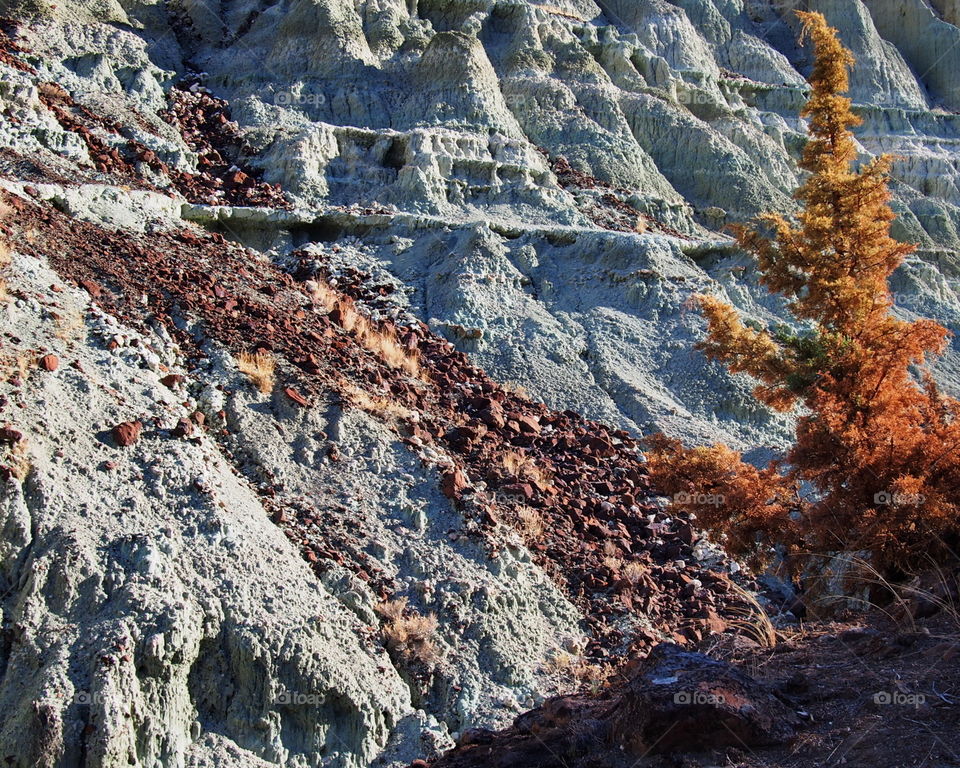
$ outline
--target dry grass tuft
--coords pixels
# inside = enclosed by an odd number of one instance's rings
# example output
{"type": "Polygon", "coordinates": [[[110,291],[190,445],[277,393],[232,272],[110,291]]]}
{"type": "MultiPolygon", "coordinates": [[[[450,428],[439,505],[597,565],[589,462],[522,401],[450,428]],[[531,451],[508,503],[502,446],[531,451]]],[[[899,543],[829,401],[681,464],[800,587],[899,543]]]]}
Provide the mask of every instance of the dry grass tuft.
{"type": "Polygon", "coordinates": [[[271,354],[263,352],[251,353],[243,352],[237,356],[237,365],[240,371],[245,374],[260,392],[266,394],[271,392],[275,383],[275,360],[271,354]]]}
{"type": "MultiPolygon", "coordinates": [[[[0,302],[6,302],[8,291],[7,273],[11,263],[11,250],[9,244],[4,240],[0,239],[0,302]]],[[[0,200],[0,220],[4,219],[10,212],[10,208],[0,200]]]]}
{"type": "Polygon", "coordinates": [[[407,349],[400,343],[395,330],[391,325],[381,328],[358,310],[352,298],[339,293],[323,280],[309,280],[304,284],[312,301],[327,314],[336,310],[340,327],[347,332],[353,334],[364,347],[376,355],[392,368],[403,371],[408,375],[415,378],[421,375],[419,355],[407,349]]]}
{"type": "Polygon", "coordinates": [[[304,285],[312,301],[321,309],[326,313],[331,312],[338,303],[340,296],[335,290],[324,281],[320,280],[307,280],[304,285]]]}
{"type": "Polygon", "coordinates": [[[71,308],[62,314],[54,314],[55,337],[64,341],[70,341],[80,337],[84,328],[84,321],[81,312],[75,308],[71,308]]]}
{"type": "Polygon", "coordinates": [[[408,600],[405,596],[394,600],[384,601],[380,603],[375,607],[375,611],[388,622],[396,621],[400,619],[406,610],[408,604],[408,600]]]}
{"type": "Polygon", "coordinates": [[[405,597],[390,601],[386,601],[377,606],[376,610],[384,619],[382,630],[383,639],[388,650],[409,661],[415,661],[428,665],[435,661],[438,654],[434,638],[438,623],[435,614],[423,616],[408,608],[408,602],[405,597]]]}
{"type": "Polygon", "coordinates": [[[11,262],[11,254],[10,249],[7,243],[0,241],[0,302],[5,302],[8,295],[8,290],[7,271],[11,262]]]}
{"type": "Polygon", "coordinates": [[[641,563],[637,561],[630,561],[624,566],[622,574],[623,578],[632,585],[636,586],[642,582],[647,568],[641,563]]]}
{"type": "Polygon", "coordinates": [[[613,573],[619,573],[624,564],[623,560],[621,558],[608,556],[604,558],[602,565],[613,573]]]}
{"type": "Polygon", "coordinates": [[[15,350],[0,354],[0,380],[18,379],[22,382],[26,382],[29,376],[30,370],[35,364],[37,359],[37,352],[33,350],[15,350]]]}
{"type": "Polygon", "coordinates": [[[22,482],[28,475],[32,466],[29,456],[29,444],[27,438],[23,437],[11,446],[4,449],[0,449],[0,463],[9,470],[11,476],[17,481],[22,482]]]}
{"type": "Polygon", "coordinates": [[[537,510],[531,507],[524,505],[517,510],[517,517],[521,535],[524,541],[528,545],[538,541],[542,538],[545,529],[543,519],[541,513],[537,510]]]}
{"type": "Polygon", "coordinates": [[[414,412],[388,396],[376,395],[371,394],[351,383],[343,381],[340,385],[341,392],[352,405],[366,412],[385,420],[392,420],[409,421],[414,417],[414,412]]]}
{"type": "Polygon", "coordinates": [[[598,693],[612,673],[611,669],[602,665],[589,663],[583,656],[564,649],[558,649],[551,654],[543,666],[544,670],[552,679],[555,686],[562,691],[573,689],[589,688],[593,694],[598,693]]]}
{"type": "Polygon", "coordinates": [[[852,559],[868,576],[863,579],[871,587],[878,587],[891,596],[891,605],[883,606],[875,602],[867,602],[868,606],[882,612],[905,630],[914,633],[920,631],[916,619],[937,614],[945,616],[956,630],[949,639],[956,640],[960,637],[960,572],[949,573],[932,556],[929,560],[929,567],[922,572],[908,573],[904,583],[893,583],[883,576],[877,568],[863,558],[852,559]]]}
{"type": "Polygon", "coordinates": [[[530,399],[529,394],[525,386],[521,384],[508,380],[501,385],[502,390],[509,394],[513,394],[524,399],[530,399]]]}
{"type": "Polygon", "coordinates": [[[737,618],[728,619],[727,624],[738,633],[753,640],[760,646],[766,648],[772,648],[776,646],[778,641],[777,633],[769,616],[753,594],[731,581],[730,585],[732,590],[742,601],[742,606],[732,606],[728,611],[737,618]]]}
{"type": "Polygon", "coordinates": [[[28,453],[29,451],[28,440],[25,438],[20,441],[11,449],[9,459],[12,476],[19,481],[23,481],[27,476],[32,466],[28,453]]]}
{"type": "Polygon", "coordinates": [[[541,467],[530,456],[514,451],[505,451],[502,456],[502,463],[505,470],[511,475],[532,483],[544,492],[552,487],[553,479],[553,473],[541,467]]]}

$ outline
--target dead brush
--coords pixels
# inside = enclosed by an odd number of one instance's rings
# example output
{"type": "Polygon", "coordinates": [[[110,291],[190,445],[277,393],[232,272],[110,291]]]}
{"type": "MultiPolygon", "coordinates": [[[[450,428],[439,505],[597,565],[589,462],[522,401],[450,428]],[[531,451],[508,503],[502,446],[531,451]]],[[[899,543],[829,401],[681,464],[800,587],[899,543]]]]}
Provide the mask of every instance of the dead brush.
{"type": "MultiPolygon", "coordinates": [[[[12,254],[10,246],[4,239],[0,239],[0,302],[5,302],[7,298],[9,270],[12,258],[12,254]]],[[[5,219],[11,210],[8,206],[0,200],[0,220],[5,219]]]]}
{"type": "Polygon", "coordinates": [[[582,655],[563,649],[557,649],[548,656],[546,661],[542,666],[544,671],[551,679],[557,689],[561,691],[587,688],[594,694],[598,693],[613,672],[609,667],[599,664],[590,663],[582,655]]]}
{"type": "Polygon", "coordinates": [[[18,379],[22,382],[26,382],[29,376],[30,370],[36,362],[37,358],[37,352],[33,350],[17,350],[5,353],[0,353],[0,380],[5,380],[18,379]]]}
{"type": "Polygon", "coordinates": [[[537,509],[524,505],[517,510],[517,518],[519,527],[519,531],[525,543],[530,544],[538,541],[542,538],[544,531],[544,522],[541,514],[537,509]]]}
{"type": "Polygon", "coordinates": [[[375,610],[384,620],[381,631],[384,643],[388,650],[406,660],[428,665],[437,660],[438,652],[434,638],[438,624],[436,616],[432,614],[424,616],[409,608],[407,597],[380,603],[375,610]]]}
{"type": "Polygon", "coordinates": [[[502,466],[512,476],[531,482],[544,492],[552,487],[553,479],[553,473],[549,470],[541,467],[530,457],[515,451],[507,451],[502,454],[502,466]]]}
{"type": "Polygon", "coordinates": [[[6,302],[8,295],[8,272],[11,261],[11,254],[9,246],[6,242],[0,240],[0,302],[6,302]]]}
{"type": "Polygon", "coordinates": [[[0,452],[0,462],[9,472],[11,477],[21,483],[28,475],[32,466],[29,455],[29,444],[27,438],[23,437],[11,446],[0,452]]]}
{"type": "Polygon", "coordinates": [[[529,393],[524,385],[508,380],[501,385],[502,390],[509,394],[513,394],[524,399],[529,399],[529,393]]]}
{"type": "Polygon", "coordinates": [[[387,396],[371,394],[351,383],[343,380],[340,385],[340,390],[346,399],[354,406],[366,412],[386,420],[409,421],[415,416],[413,411],[387,396]]]}
{"type": "Polygon", "coordinates": [[[81,312],[75,308],[71,308],[64,313],[54,313],[54,333],[55,337],[63,341],[69,341],[81,338],[84,327],[84,321],[81,312]]]}
{"type": "Polygon", "coordinates": [[[266,394],[272,392],[275,382],[275,360],[271,354],[264,352],[241,352],[237,358],[237,366],[240,371],[245,374],[248,378],[261,393],[266,394]]]}
{"type": "Polygon", "coordinates": [[[912,633],[918,632],[917,619],[939,614],[944,615],[954,629],[954,633],[943,639],[960,640],[960,570],[950,574],[934,558],[928,558],[930,565],[929,569],[908,573],[904,583],[893,583],[883,576],[876,567],[863,558],[853,558],[854,562],[870,576],[862,578],[868,586],[879,589],[890,596],[891,602],[887,605],[872,601],[865,601],[869,607],[880,611],[903,629],[912,633]]]}
{"type": "Polygon", "coordinates": [[[379,330],[371,326],[369,322],[364,318],[366,329],[357,333],[365,347],[378,356],[392,368],[402,370],[410,377],[417,377],[420,373],[420,366],[418,356],[405,349],[397,339],[395,332],[379,330]]]}
{"type": "Polygon", "coordinates": [[[339,293],[323,280],[310,280],[305,283],[308,293],[315,304],[328,315],[336,310],[338,324],[343,330],[354,335],[363,346],[378,357],[391,368],[404,371],[408,375],[415,378],[421,375],[419,354],[406,349],[399,341],[395,330],[392,326],[380,327],[357,309],[356,304],[352,298],[339,293]]]}
{"type": "Polygon", "coordinates": [[[325,313],[331,312],[338,303],[340,296],[331,286],[324,281],[320,280],[307,280],[304,285],[312,301],[325,313]]]}
{"type": "Polygon", "coordinates": [[[621,558],[610,556],[604,558],[602,565],[614,574],[619,574],[624,564],[623,560],[621,558]]]}
{"type": "Polygon", "coordinates": [[[635,587],[642,583],[647,572],[647,568],[641,562],[633,560],[626,563],[622,572],[622,576],[631,586],[635,587]]]}

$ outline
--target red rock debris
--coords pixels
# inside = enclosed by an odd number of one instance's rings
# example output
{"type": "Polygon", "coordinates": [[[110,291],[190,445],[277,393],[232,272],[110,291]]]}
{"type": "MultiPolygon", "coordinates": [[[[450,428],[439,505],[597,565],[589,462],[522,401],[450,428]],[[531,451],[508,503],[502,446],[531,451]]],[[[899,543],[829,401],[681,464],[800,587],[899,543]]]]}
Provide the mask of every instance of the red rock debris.
{"type": "Polygon", "coordinates": [[[22,60],[19,54],[31,52],[26,48],[21,46],[14,40],[17,36],[17,22],[11,19],[0,17],[0,62],[21,71],[35,74],[35,69],[22,60]]]}
{"type": "MultiPolygon", "coordinates": [[[[138,328],[152,315],[164,322],[183,349],[201,357],[195,337],[179,330],[170,318],[187,315],[198,319],[207,334],[235,351],[248,350],[253,342],[290,364],[283,367],[287,387],[309,402],[343,389],[345,383],[380,398],[386,397],[419,415],[417,424],[407,424],[402,438],[416,450],[425,443],[439,443],[451,453],[457,463],[443,488],[479,526],[491,551],[503,544],[493,533],[497,522],[522,528],[517,515],[521,507],[534,509],[543,521],[543,536],[529,545],[536,559],[581,608],[596,639],[587,652],[600,658],[633,642],[647,648],[660,632],[683,643],[700,642],[735,599],[724,573],[703,568],[692,555],[693,529],[687,520],[666,521],[648,501],[649,485],[635,440],[629,434],[586,419],[571,411],[556,411],[501,388],[444,339],[435,335],[422,323],[395,331],[408,348],[417,350],[423,377],[414,379],[387,365],[317,307],[294,277],[217,234],[192,231],[139,234],[111,232],[68,217],[50,206],[7,196],[20,228],[13,236],[18,249],[46,257],[63,278],[103,288],[95,300],[109,313],[138,328]],[[616,627],[621,616],[640,611],[652,622],[653,631],[634,638],[624,638],[616,627]],[[21,235],[30,228],[37,233],[32,241],[21,235]],[[487,486],[484,492],[472,491],[481,480],[487,486]]],[[[352,561],[355,572],[382,592],[390,587],[366,564],[360,546],[350,547],[351,530],[335,543],[316,540],[317,531],[331,523],[320,520],[301,541],[302,550],[322,560],[352,561]]],[[[360,295],[371,290],[358,279],[355,292],[360,295]]],[[[318,521],[317,511],[305,511],[302,516],[318,521]]],[[[327,455],[335,461],[338,453],[334,444],[327,455]]]]}
{"type": "Polygon", "coordinates": [[[169,109],[160,116],[179,129],[186,142],[199,156],[200,176],[183,175],[178,186],[187,199],[207,203],[286,208],[290,205],[278,185],[267,184],[260,179],[260,172],[237,166],[237,157],[253,152],[245,143],[237,125],[231,121],[227,102],[199,89],[198,81],[188,79],[168,94],[169,109]]]}
{"type": "Polygon", "coordinates": [[[23,434],[19,431],[8,425],[0,427],[0,444],[14,445],[23,439],[23,434]]]}
{"type": "Polygon", "coordinates": [[[309,401],[294,388],[292,387],[288,387],[284,389],[285,395],[292,401],[301,406],[305,407],[309,405],[309,401]]]}
{"type": "Polygon", "coordinates": [[[118,424],[112,428],[111,434],[116,444],[121,447],[128,447],[136,443],[140,436],[142,429],[142,424],[138,421],[130,421],[118,424]]]}
{"type": "Polygon", "coordinates": [[[642,232],[649,228],[665,234],[686,239],[690,238],[671,227],[636,209],[627,199],[631,194],[630,190],[616,187],[593,176],[573,168],[564,156],[551,157],[546,150],[539,148],[540,152],[547,158],[560,186],[575,193],[579,190],[607,190],[595,200],[578,200],[578,205],[583,213],[596,225],[607,230],[627,232],[642,232]]]}
{"type": "MultiPolygon", "coordinates": [[[[170,106],[160,117],[179,129],[188,145],[199,154],[199,174],[187,173],[170,167],[143,143],[126,137],[120,124],[96,114],[78,102],[59,84],[46,82],[39,85],[39,98],[64,129],[76,133],[83,140],[98,173],[110,175],[112,182],[160,192],[164,191],[145,176],[144,165],[156,174],[169,179],[172,187],[189,201],[198,204],[290,207],[279,186],[263,182],[258,172],[241,165],[240,155],[250,149],[243,142],[238,126],[229,119],[227,103],[208,94],[175,88],[168,95],[170,106]]],[[[144,121],[141,127],[149,131],[152,127],[144,121]]]]}

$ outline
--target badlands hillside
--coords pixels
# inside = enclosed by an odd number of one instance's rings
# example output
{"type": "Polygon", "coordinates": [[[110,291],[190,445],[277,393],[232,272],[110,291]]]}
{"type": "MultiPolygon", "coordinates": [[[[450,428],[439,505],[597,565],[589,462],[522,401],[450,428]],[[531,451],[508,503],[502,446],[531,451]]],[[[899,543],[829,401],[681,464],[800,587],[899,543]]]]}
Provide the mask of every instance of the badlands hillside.
{"type": "MultiPolygon", "coordinates": [[[[822,11],[857,58],[852,84],[862,156],[894,152],[895,236],[920,245],[893,277],[897,311],[960,330],[960,5],[954,0],[558,0],[546,5],[514,0],[3,0],[0,4],[0,379],[0,756],[6,766],[311,766],[498,765],[960,765],[956,627],[917,625],[929,613],[905,605],[908,626],[825,624],[803,635],[804,610],[787,582],[751,577],[688,519],[669,514],[647,477],[638,439],[658,430],[696,445],[722,440],[760,461],[790,441],[791,421],[752,400],[749,385],[695,351],[705,325],[689,299],[700,291],[721,296],[761,323],[789,318],[723,229],[766,210],[790,210],[806,128],[800,119],[812,51],[797,44],[797,8],[822,11]],[[685,700],[693,683],[750,706],[685,700]],[[701,763],[658,754],[732,748],[701,763]]],[[[960,395],[960,349],[954,343],[934,368],[944,391],[960,395]]]]}

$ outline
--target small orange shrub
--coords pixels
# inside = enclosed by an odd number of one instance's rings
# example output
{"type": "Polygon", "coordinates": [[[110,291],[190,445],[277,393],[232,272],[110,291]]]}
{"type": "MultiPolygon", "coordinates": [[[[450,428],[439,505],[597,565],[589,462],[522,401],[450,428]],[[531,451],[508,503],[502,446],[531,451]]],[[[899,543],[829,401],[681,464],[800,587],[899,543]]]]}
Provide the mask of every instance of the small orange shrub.
{"type": "MultiPolygon", "coordinates": [[[[647,469],[654,487],[671,498],[673,507],[694,513],[700,526],[726,535],[725,545],[731,553],[758,563],[765,558],[764,534],[783,525],[795,534],[795,527],[789,517],[789,510],[797,506],[796,490],[791,480],[778,472],[775,466],[760,470],[742,460],[739,453],[721,444],[705,447],[684,448],[680,441],[658,434],[646,439],[647,469]]],[[[785,528],[781,533],[787,539],[785,528]]]]}

